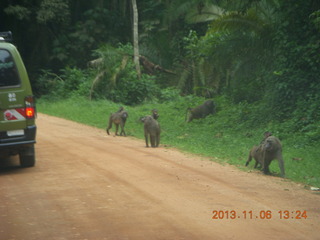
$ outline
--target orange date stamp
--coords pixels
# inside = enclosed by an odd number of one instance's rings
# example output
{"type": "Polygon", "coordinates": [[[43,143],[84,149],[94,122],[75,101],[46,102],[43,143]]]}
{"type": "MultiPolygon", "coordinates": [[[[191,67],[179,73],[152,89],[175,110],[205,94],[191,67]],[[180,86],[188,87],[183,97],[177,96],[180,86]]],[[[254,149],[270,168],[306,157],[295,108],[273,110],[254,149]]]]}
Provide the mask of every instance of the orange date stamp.
{"type": "Polygon", "coordinates": [[[212,219],[214,220],[231,219],[261,219],[265,220],[276,219],[281,219],[285,220],[290,219],[302,220],[307,219],[307,211],[305,210],[291,210],[293,211],[285,210],[274,211],[268,210],[262,210],[258,211],[248,210],[241,211],[231,210],[213,210],[212,213],[212,219]]]}

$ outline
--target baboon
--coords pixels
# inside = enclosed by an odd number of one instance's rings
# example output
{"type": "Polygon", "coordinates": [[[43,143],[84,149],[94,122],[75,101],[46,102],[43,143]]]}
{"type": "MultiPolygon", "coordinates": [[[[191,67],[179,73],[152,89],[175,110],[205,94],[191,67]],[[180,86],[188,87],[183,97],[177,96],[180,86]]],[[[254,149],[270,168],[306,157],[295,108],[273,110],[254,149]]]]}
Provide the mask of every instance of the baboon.
{"type": "Polygon", "coordinates": [[[159,117],[158,110],[156,109],[154,109],[150,112],[152,112],[152,116],[156,121],[159,117]]]}
{"type": "Polygon", "coordinates": [[[158,113],[156,109],[153,109],[152,111],[152,115],[150,115],[140,118],[140,122],[141,120],[144,124],[144,133],[146,145],[146,147],[149,147],[148,140],[149,137],[150,139],[151,147],[158,147],[160,142],[160,134],[161,130],[160,129],[160,125],[156,119],[159,117],[158,113]]]}
{"type": "Polygon", "coordinates": [[[193,108],[188,108],[186,114],[186,118],[187,122],[191,122],[194,119],[205,118],[207,115],[216,113],[215,112],[215,105],[213,101],[212,100],[208,100],[203,103],[203,104],[193,108]],[[189,112],[189,116],[188,114],[189,112]]]}
{"type": "Polygon", "coordinates": [[[264,174],[270,174],[269,167],[270,164],[272,160],[277,159],[279,164],[280,172],[281,177],[285,177],[284,160],[283,162],[282,151],[282,147],[281,143],[279,139],[273,136],[268,136],[263,142],[263,143],[258,146],[259,147],[255,146],[250,151],[248,159],[246,163],[246,167],[247,166],[253,157],[256,161],[255,168],[259,163],[262,167],[262,171],[263,169],[264,174]]]}
{"type": "Polygon", "coordinates": [[[279,166],[281,174],[281,177],[285,177],[284,160],[283,162],[282,151],[282,147],[281,143],[279,139],[273,136],[268,136],[270,137],[267,137],[263,144],[263,153],[262,157],[263,163],[262,167],[265,174],[269,174],[270,173],[269,168],[269,166],[272,160],[277,159],[278,161],[279,166]]]}
{"type": "Polygon", "coordinates": [[[245,165],[246,167],[251,162],[252,158],[254,158],[256,162],[255,163],[254,168],[260,167],[262,166],[261,162],[262,158],[262,151],[258,149],[262,146],[253,146],[250,151],[249,154],[248,159],[245,165]]]}
{"type": "MultiPolygon", "coordinates": [[[[152,111],[151,109],[151,114],[152,112],[151,117],[154,118],[156,121],[159,117],[159,115],[157,109],[153,109],[152,111]]],[[[144,117],[140,117],[139,121],[144,122],[144,121],[146,117],[145,115],[144,117]]]]}
{"type": "Polygon", "coordinates": [[[113,122],[116,126],[116,130],[115,135],[118,135],[118,129],[120,124],[121,129],[120,136],[124,135],[125,137],[126,135],[126,134],[124,130],[125,122],[126,124],[126,119],[128,118],[128,114],[127,111],[125,111],[123,107],[120,107],[118,111],[112,114],[111,115],[109,119],[109,123],[107,128],[106,129],[108,135],[110,135],[109,131],[112,127],[113,122]]]}
{"type": "Polygon", "coordinates": [[[262,153],[261,149],[265,140],[270,136],[273,134],[267,130],[265,133],[264,131],[264,136],[262,140],[261,141],[259,146],[253,146],[250,151],[249,154],[248,159],[246,163],[246,167],[251,162],[252,158],[254,158],[256,162],[254,168],[261,167],[262,165],[261,161],[262,157],[262,153]]]}
{"type": "Polygon", "coordinates": [[[272,136],[272,133],[268,131],[266,131],[265,133],[264,131],[264,136],[261,142],[259,143],[262,144],[263,144],[266,139],[270,136],[272,136]]]}

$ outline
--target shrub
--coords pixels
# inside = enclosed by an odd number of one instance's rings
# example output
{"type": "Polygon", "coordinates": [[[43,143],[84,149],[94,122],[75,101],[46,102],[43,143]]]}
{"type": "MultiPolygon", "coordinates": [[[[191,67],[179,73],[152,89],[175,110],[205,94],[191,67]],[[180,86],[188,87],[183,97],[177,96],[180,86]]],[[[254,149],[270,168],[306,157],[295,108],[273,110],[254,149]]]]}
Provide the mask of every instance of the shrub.
{"type": "Polygon", "coordinates": [[[38,97],[42,96],[46,96],[51,98],[53,97],[57,99],[66,98],[70,97],[74,95],[89,97],[90,81],[90,71],[81,70],[76,68],[71,68],[67,67],[67,68],[61,70],[62,74],[58,75],[54,73],[49,70],[42,70],[42,73],[37,80],[35,84],[35,92],[38,97]]]}
{"type": "Polygon", "coordinates": [[[143,73],[140,78],[138,77],[132,57],[133,53],[132,46],[128,44],[126,45],[119,45],[117,49],[108,45],[103,46],[95,51],[96,59],[90,62],[95,71],[95,77],[92,84],[91,89],[90,97],[99,98],[103,98],[129,105],[134,105],[139,104],[146,100],[152,100],[160,94],[160,88],[155,82],[154,77],[143,73]]]}
{"type": "Polygon", "coordinates": [[[143,74],[139,80],[134,69],[131,71],[127,71],[119,78],[116,86],[110,89],[106,89],[105,98],[110,100],[132,106],[133,105],[141,104],[145,101],[151,101],[156,99],[160,92],[160,88],[156,84],[153,77],[143,74]]]}

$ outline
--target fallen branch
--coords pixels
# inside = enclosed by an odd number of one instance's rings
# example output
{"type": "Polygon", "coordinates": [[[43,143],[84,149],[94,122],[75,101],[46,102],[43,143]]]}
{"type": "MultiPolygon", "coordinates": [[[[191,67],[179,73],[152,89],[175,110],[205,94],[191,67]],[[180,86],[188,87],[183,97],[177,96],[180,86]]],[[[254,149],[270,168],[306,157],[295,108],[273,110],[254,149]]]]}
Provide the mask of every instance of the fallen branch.
{"type": "Polygon", "coordinates": [[[165,72],[171,74],[176,74],[176,73],[170,70],[164,68],[159,65],[155,64],[149,60],[145,57],[140,55],[139,60],[140,58],[140,64],[143,65],[144,69],[145,72],[149,74],[154,74],[155,71],[160,71],[165,72]]]}

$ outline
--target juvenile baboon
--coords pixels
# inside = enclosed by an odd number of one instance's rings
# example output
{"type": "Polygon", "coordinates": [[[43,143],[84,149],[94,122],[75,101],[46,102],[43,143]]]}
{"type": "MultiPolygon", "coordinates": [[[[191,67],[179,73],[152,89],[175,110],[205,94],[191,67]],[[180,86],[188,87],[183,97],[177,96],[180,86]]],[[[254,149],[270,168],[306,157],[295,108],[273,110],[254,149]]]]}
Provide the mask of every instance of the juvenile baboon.
{"type": "MultiPolygon", "coordinates": [[[[156,120],[160,117],[159,116],[157,109],[155,109],[151,110],[151,112],[153,114],[149,115],[156,120]]],[[[145,115],[144,117],[140,117],[139,121],[143,122],[143,124],[146,117],[145,115]]]]}
{"type": "Polygon", "coordinates": [[[159,117],[158,110],[156,109],[154,109],[150,112],[152,112],[152,116],[156,121],[159,117]]]}
{"type": "Polygon", "coordinates": [[[266,131],[265,133],[264,131],[264,136],[261,142],[259,143],[262,144],[263,144],[266,139],[270,136],[272,136],[272,133],[268,131],[266,131]]]}
{"type": "Polygon", "coordinates": [[[269,167],[270,164],[272,160],[277,159],[279,164],[280,172],[281,177],[285,177],[284,160],[283,162],[282,151],[282,147],[281,143],[279,139],[273,136],[268,136],[259,147],[255,146],[251,149],[247,162],[246,161],[246,166],[247,166],[253,157],[256,161],[255,167],[260,163],[262,167],[264,174],[270,174],[269,167]]]}
{"type": "Polygon", "coordinates": [[[208,100],[203,103],[203,104],[193,108],[188,108],[186,114],[186,116],[187,122],[191,122],[194,119],[205,118],[207,115],[216,113],[215,112],[215,105],[213,101],[212,100],[208,100]],[[189,116],[188,114],[189,112],[189,116]]]}
{"type": "Polygon", "coordinates": [[[160,129],[160,125],[156,119],[159,117],[158,113],[156,109],[153,109],[152,111],[152,115],[150,115],[140,118],[140,122],[141,120],[144,124],[144,133],[146,145],[146,147],[149,147],[148,140],[150,138],[151,147],[158,147],[160,142],[160,134],[161,130],[160,129]]]}
{"type": "Polygon", "coordinates": [[[262,151],[258,149],[262,146],[253,146],[250,151],[249,154],[248,159],[245,165],[246,167],[251,162],[252,158],[254,158],[256,162],[255,163],[254,168],[257,168],[259,164],[259,168],[260,167],[262,166],[261,162],[262,158],[262,151]]]}
{"type": "Polygon", "coordinates": [[[113,122],[116,126],[116,130],[115,135],[118,135],[118,129],[120,124],[121,130],[120,134],[122,137],[122,135],[126,136],[126,134],[124,130],[125,122],[126,124],[126,119],[128,118],[128,114],[127,111],[125,111],[123,107],[120,107],[118,111],[114,113],[113,112],[109,118],[109,123],[107,128],[106,129],[108,135],[110,135],[109,131],[112,127],[113,122]]]}
{"type": "Polygon", "coordinates": [[[259,167],[263,166],[262,165],[261,158],[262,160],[262,149],[261,149],[265,140],[270,136],[273,134],[267,130],[265,133],[264,131],[263,139],[261,141],[259,146],[253,146],[250,151],[249,154],[248,159],[246,163],[246,167],[251,162],[252,158],[254,158],[256,162],[254,168],[257,168],[259,164],[259,167]]]}

